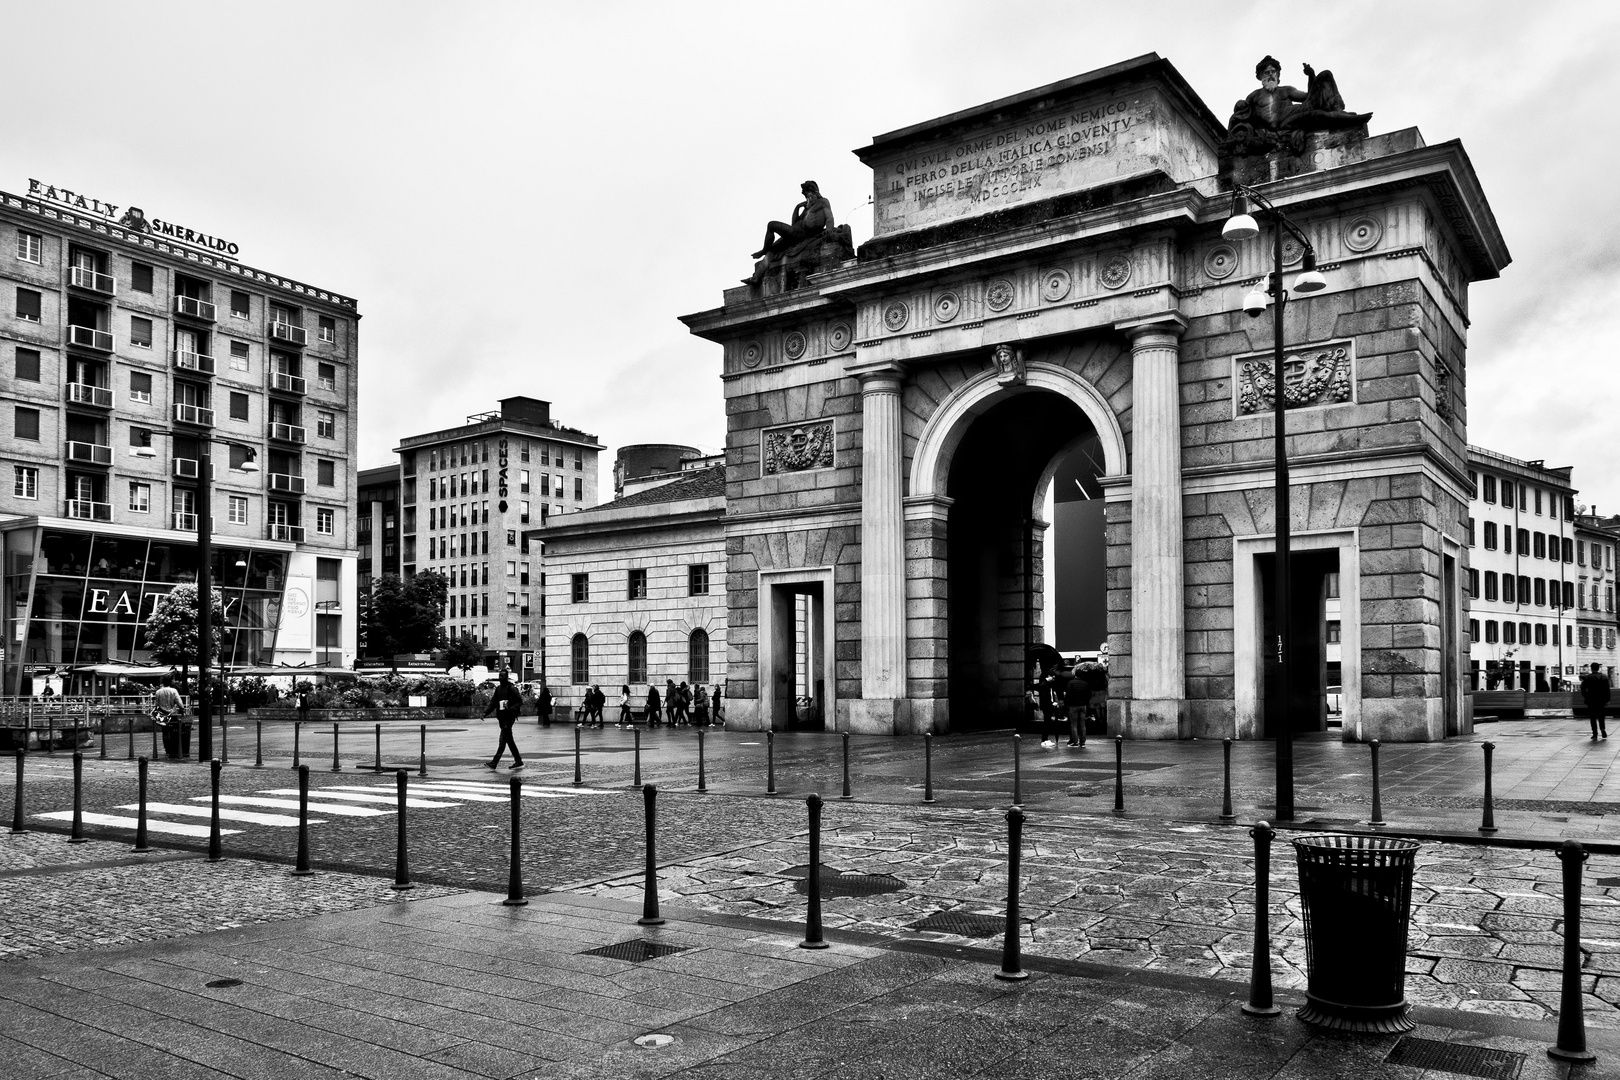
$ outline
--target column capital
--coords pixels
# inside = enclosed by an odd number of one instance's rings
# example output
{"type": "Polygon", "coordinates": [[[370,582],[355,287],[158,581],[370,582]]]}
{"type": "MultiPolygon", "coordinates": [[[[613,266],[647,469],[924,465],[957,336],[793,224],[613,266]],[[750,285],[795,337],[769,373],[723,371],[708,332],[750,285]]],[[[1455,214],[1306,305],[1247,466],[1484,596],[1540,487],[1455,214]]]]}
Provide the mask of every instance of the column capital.
{"type": "Polygon", "coordinates": [[[899,363],[892,361],[881,361],[865,366],[846,365],[846,373],[860,379],[863,394],[878,393],[899,393],[906,373],[899,363]]]}
{"type": "Polygon", "coordinates": [[[1159,312],[1149,316],[1122,321],[1115,324],[1115,328],[1128,336],[1135,348],[1172,343],[1179,339],[1188,329],[1188,320],[1180,312],[1159,312]]]}

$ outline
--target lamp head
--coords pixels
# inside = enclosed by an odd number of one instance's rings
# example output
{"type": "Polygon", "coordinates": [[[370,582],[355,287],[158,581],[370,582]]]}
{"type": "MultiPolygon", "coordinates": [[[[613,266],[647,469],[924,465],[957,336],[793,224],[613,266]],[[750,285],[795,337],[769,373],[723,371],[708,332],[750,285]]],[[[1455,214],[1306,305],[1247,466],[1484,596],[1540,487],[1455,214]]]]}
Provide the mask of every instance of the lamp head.
{"type": "Polygon", "coordinates": [[[256,473],[260,471],[260,467],[254,458],[248,458],[238,467],[239,471],[247,473],[256,473]]]}
{"type": "Polygon", "coordinates": [[[1234,193],[1230,217],[1223,227],[1222,234],[1223,238],[1230,241],[1244,241],[1253,238],[1259,234],[1258,224],[1248,210],[1248,201],[1241,191],[1234,193]]]}
{"type": "Polygon", "coordinates": [[[1245,295],[1242,306],[1245,314],[1252,318],[1256,318],[1263,314],[1270,302],[1270,298],[1267,293],[1259,289],[1253,289],[1245,295]]]}
{"type": "Polygon", "coordinates": [[[1327,286],[1325,279],[1321,273],[1316,270],[1316,260],[1313,250],[1305,252],[1303,272],[1296,278],[1292,290],[1295,294],[1306,295],[1324,290],[1327,286]]]}

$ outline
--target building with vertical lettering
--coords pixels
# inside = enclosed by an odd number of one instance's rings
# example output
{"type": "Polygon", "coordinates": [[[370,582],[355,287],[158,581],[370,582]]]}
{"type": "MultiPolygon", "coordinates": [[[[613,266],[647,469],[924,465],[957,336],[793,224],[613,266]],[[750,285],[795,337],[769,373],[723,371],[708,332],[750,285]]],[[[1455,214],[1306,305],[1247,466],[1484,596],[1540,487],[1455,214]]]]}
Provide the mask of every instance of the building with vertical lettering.
{"type": "Polygon", "coordinates": [[[210,469],[214,584],[225,596],[223,664],[241,667],[265,663],[350,664],[355,653],[355,433],[359,314],[354,299],[239,262],[236,243],[32,180],[25,196],[0,192],[0,415],[6,452],[0,491],[0,530],[4,535],[4,694],[28,693],[42,671],[69,672],[73,690],[96,693],[113,664],[147,662],[143,625],[157,599],[177,583],[196,580],[199,472],[210,469]]]}
{"type": "Polygon", "coordinates": [[[597,505],[599,443],[594,435],[553,422],[549,402],[518,396],[500,400],[500,410],[469,416],[465,424],[404,438],[398,447],[401,474],[402,566],[406,577],[427,569],[444,574],[451,582],[444,626],[449,638],[470,635],[483,643],[491,656],[525,678],[534,677],[538,667],[533,661],[540,648],[540,552],[524,534],[557,516],[597,505]]]}
{"type": "Polygon", "coordinates": [[[385,574],[400,574],[402,565],[400,557],[400,465],[396,462],[391,465],[358,471],[355,513],[357,548],[357,577],[359,590],[367,590],[375,580],[385,574]]]}

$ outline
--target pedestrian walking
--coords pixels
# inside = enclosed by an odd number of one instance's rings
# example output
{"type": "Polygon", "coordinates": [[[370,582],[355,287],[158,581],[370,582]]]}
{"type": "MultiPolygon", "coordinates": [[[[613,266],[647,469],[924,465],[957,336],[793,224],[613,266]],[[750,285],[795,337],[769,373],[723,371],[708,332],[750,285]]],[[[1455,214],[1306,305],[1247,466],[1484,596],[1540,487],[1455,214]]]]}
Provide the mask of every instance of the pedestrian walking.
{"type": "Polygon", "coordinates": [[[173,686],[172,677],[165,675],[162,680],[162,685],[154,694],[153,713],[154,724],[161,730],[164,750],[170,760],[178,759],[181,751],[180,742],[182,715],[182,702],[179,693],[173,686]]]}
{"type": "Polygon", "coordinates": [[[649,728],[659,726],[661,722],[662,702],[656,686],[649,684],[645,705],[645,715],[649,728]]]}
{"type": "Polygon", "coordinates": [[[486,720],[493,712],[500,728],[500,738],[494,758],[484,764],[491,770],[497,769],[502,756],[510,747],[514,770],[523,768],[524,764],[513,737],[513,729],[521,710],[521,695],[510,682],[508,672],[503,669],[499,674],[499,681],[483,714],[486,720]]]}
{"type": "Polygon", "coordinates": [[[715,684],[712,694],[712,723],[717,726],[723,726],[724,719],[722,702],[723,698],[721,684],[715,684]]]}
{"type": "Polygon", "coordinates": [[[1611,689],[1609,679],[1603,672],[1599,663],[1592,663],[1590,672],[1582,677],[1580,683],[1580,691],[1587,709],[1591,727],[1591,740],[1606,739],[1606,707],[1609,702],[1611,689]]]}
{"type": "Polygon", "coordinates": [[[677,688],[677,723],[688,726],[690,725],[690,715],[689,710],[692,697],[692,693],[686,682],[682,681],[677,688]]]}
{"type": "Polygon", "coordinates": [[[709,714],[709,699],[701,684],[694,688],[693,693],[694,697],[693,714],[692,720],[695,725],[705,727],[709,726],[710,721],[709,714]]]}
{"type": "Polygon", "coordinates": [[[547,728],[551,726],[553,703],[551,694],[547,685],[543,681],[537,698],[537,712],[540,725],[547,728]]]}
{"type": "Polygon", "coordinates": [[[606,703],[606,697],[598,684],[592,684],[589,691],[590,699],[586,720],[589,725],[594,717],[594,726],[600,728],[604,723],[604,711],[606,703]]]}
{"type": "Polygon", "coordinates": [[[1063,702],[1067,715],[1070,734],[1069,747],[1083,747],[1086,742],[1086,725],[1091,697],[1091,685],[1079,671],[1071,669],[1069,678],[1063,690],[1063,702]]]}
{"type": "Polygon", "coordinates": [[[624,684],[621,689],[620,708],[620,714],[617,726],[621,729],[633,723],[631,707],[631,692],[628,684],[624,684]]]}
{"type": "Polygon", "coordinates": [[[679,706],[678,703],[679,695],[673,679],[668,679],[666,683],[666,689],[664,695],[664,703],[667,722],[673,726],[677,720],[679,706]]]}

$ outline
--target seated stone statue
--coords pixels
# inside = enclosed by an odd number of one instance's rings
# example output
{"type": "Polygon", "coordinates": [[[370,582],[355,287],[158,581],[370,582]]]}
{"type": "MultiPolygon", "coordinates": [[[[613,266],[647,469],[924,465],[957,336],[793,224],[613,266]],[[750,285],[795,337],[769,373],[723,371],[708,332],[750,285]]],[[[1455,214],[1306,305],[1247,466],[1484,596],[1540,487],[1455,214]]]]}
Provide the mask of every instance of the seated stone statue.
{"type": "Polygon", "coordinates": [[[743,283],[758,287],[768,271],[777,264],[820,244],[835,228],[830,201],[820,194],[818,183],[808,180],[800,186],[805,199],[794,208],[790,222],[772,221],[768,223],[762,247],[751,256],[757,261],[754,273],[743,283]]]}
{"type": "Polygon", "coordinates": [[[1237,103],[1228,126],[1231,151],[1240,154],[1264,153],[1284,147],[1298,151],[1303,145],[1303,132],[1352,131],[1365,125],[1373,114],[1348,112],[1331,71],[1316,72],[1310,64],[1301,65],[1308,80],[1306,91],[1280,83],[1280,62],[1268,55],[1256,65],[1255,73],[1262,86],[1237,103]]]}

